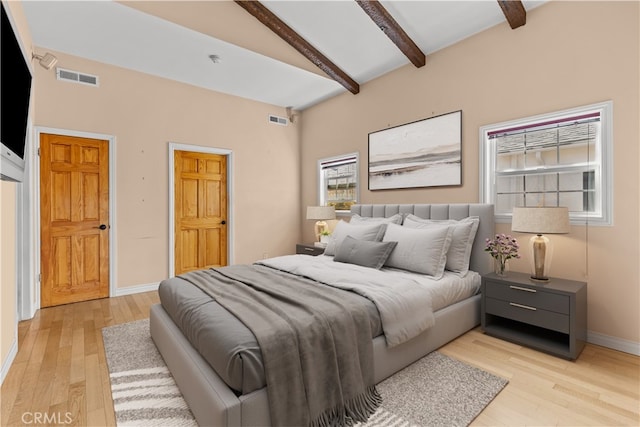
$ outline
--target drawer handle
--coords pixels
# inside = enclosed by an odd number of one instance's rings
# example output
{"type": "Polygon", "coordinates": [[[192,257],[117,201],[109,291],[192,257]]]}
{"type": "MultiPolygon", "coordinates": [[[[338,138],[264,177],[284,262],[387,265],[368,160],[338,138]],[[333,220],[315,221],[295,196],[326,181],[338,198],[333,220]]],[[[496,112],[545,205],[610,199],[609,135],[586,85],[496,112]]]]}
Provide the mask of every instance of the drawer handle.
{"type": "Polygon", "coordinates": [[[537,290],[529,288],[522,287],[511,285],[510,284],[510,288],[515,290],[528,291],[526,292],[536,293],[537,291],[537,290]]]}
{"type": "Polygon", "coordinates": [[[304,250],[309,252],[313,252],[314,250],[313,248],[305,247],[304,250]]]}
{"type": "Polygon", "coordinates": [[[529,310],[534,311],[538,310],[537,309],[537,308],[524,305],[516,303],[510,302],[509,304],[512,306],[529,310]]]}

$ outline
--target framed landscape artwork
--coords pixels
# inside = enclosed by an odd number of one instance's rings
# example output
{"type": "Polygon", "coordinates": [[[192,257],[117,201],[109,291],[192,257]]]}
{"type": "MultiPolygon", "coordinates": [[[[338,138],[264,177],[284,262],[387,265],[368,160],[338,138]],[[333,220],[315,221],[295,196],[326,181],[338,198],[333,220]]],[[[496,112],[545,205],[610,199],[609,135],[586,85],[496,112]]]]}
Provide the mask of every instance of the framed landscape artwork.
{"type": "Polygon", "coordinates": [[[374,190],[461,185],[461,110],[370,133],[368,137],[368,182],[369,190],[374,190]]]}

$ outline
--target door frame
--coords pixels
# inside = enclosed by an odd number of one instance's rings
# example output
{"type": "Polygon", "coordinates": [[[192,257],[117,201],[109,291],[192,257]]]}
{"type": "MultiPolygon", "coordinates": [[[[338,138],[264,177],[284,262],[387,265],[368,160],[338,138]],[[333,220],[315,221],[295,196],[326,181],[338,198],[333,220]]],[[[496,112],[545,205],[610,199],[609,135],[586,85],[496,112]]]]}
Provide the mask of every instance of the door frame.
{"type": "Polygon", "coordinates": [[[227,164],[227,249],[227,265],[233,264],[234,219],[233,206],[233,150],[226,149],[169,142],[168,146],[169,150],[168,160],[169,166],[169,207],[169,277],[175,276],[175,170],[175,160],[174,162],[175,151],[183,151],[222,155],[226,156],[227,164]]]}
{"type": "Polygon", "coordinates": [[[36,126],[33,144],[34,149],[30,153],[30,165],[28,172],[28,182],[23,185],[23,203],[20,207],[26,222],[23,226],[30,224],[33,231],[31,238],[22,240],[18,244],[22,246],[19,250],[25,257],[23,265],[23,277],[29,280],[22,280],[19,295],[19,308],[21,320],[32,318],[41,306],[41,263],[40,182],[40,159],[38,154],[40,146],[40,137],[42,133],[47,133],[75,137],[107,140],[109,148],[109,239],[109,297],[115,296],[116,270],[117,264],[115,254],[117,229],[115,212],[116,186],[115,162],[116,154],[116,136],[103,134],[65,129],[36,126]],[[33,277],[28,277],[27,268],[33,273],[33,277]],[[31,206],[26,206],[27,202],[31,206]]]}

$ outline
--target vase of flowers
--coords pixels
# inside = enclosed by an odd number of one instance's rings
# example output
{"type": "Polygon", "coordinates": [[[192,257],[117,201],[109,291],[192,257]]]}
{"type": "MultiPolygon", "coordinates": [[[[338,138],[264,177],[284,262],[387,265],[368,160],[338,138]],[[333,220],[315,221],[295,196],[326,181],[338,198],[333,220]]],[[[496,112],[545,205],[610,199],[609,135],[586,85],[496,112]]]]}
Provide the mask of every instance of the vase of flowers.
{"type": "Polygon", "coordinates": [[[508,260],[514,258],[520,258],[519,251],[519,245],[516,239],[510,235],[500,234],[496,234],[494,239],[486,239],[486,245],[484,250],[488,252],[494,259],[495,273],[500,276],[506,276],[508,269],[508,260]]]}

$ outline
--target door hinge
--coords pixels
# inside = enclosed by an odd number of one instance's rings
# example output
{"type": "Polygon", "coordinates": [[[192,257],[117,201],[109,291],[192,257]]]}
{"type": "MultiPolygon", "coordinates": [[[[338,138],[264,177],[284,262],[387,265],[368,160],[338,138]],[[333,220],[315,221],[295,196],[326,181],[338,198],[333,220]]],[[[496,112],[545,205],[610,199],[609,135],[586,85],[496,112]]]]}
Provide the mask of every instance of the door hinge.
{"type": "Polygon", "coordinates": [[[40,273],[38,276],[38,282],[41,282],[42,278],[42,276],[40,273]]]}
{"type": "Polygon", "coordinates": [[[40,149],[38,146],[37,155],[40,156],[40,149]]]}

